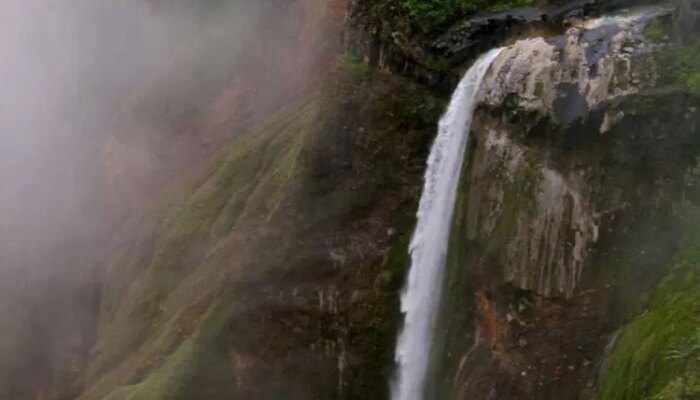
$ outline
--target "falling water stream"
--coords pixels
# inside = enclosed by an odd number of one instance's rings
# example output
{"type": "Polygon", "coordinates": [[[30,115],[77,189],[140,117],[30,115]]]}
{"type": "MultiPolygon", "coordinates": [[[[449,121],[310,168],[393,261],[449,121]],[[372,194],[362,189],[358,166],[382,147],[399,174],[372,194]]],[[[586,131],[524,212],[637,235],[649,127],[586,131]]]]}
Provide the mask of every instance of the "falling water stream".
{"type": "Polygon", "coordinates": [[[503,49],[493,49],[480,57],[466,74],[455,91],[446,112],[439,122],[439,129],[428,160],[423,191],[417,216],[417,223],[410,247],[411,263],[408,280],[401,297],[401,309],[405,316],[404,325],[398,340],[395,357],[398,371],[392,384],[392,400],[421,400],[423,396],[429,361],[433,333],[443,280],[448,237],[451,225],[455,200],[473,113],[481,83],[490,66],[503,49]]]}

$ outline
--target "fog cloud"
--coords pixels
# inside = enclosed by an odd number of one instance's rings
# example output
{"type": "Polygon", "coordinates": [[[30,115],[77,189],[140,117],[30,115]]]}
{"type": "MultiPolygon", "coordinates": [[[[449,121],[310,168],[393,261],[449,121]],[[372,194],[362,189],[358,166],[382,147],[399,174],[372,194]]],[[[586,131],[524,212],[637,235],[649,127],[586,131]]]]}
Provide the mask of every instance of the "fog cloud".
{"type": "MultiPolygon", "coordinates": [[[[12,333],[0,334],[0,386],[7,377],[3,368],[17,371],[18,336],[40,330],[42,316],[33,311],[71,291],[72,287],[93,279],[96,258],[115,224],[161,187],[178,175],[177,170],[214,151],[250,119],[280,105],[312,80],[318,49],[336,40],[305,26],[320,0],[103,0],[0,0],[0,215],[0,323],[13,325],[12,333]]],[[[54,307],[68,307],[69,300],[54,307]]]]}

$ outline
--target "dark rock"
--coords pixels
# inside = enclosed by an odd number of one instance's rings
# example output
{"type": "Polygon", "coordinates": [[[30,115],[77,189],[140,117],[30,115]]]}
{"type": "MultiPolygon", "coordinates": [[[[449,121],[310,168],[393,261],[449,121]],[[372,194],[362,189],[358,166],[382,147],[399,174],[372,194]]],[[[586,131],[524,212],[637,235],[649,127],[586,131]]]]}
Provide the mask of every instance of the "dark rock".
{"type": "Polygon", "coordinates": [[[417,81],[447,94],[456,86],[463,69],[485,51],[504,44],[511,39],[531,36],[535,33],[562,33],[569,25],[571,18],[592,17],[628,6],[643,4],[652,1],[612,0],[576,0],[557,5],[522,7],[500,12],[483,13],[466,16],[446,26],[437,37],[425,37],[415,33],[395,16],[396,12],[395,6],[378,7],[375,0],[351,0],[349,7],[349,16],[344,41],[346,49],[367,64],[410,77],[417,81]]]}
{"type": "Polygon", "coordinates": [[[700,39],[700,1],[696,0],[679,0],[673,13],[674,29],[674,35],[678,43],[684,45],[695,43],[700,39]]]}

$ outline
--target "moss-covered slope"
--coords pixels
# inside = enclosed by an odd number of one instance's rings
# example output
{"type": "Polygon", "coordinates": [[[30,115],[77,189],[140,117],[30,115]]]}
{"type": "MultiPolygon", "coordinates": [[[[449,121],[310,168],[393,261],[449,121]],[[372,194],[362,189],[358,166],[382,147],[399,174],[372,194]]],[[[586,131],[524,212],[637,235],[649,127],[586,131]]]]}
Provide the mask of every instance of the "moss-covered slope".
{"type": "Polygon", "coordinates": [[[693,399],[700,397],[700,264],[700,233],[698,229],[698,205],[700,201],[697,189],[698,165],[694,164],[683,173],[684,189],[674,208],[674,217],[682,228],[677,253],[666,264],[655,267],[671,271],[650,294],[641,312],[626,323],[612,339],[609,345],[612,350],[605,362],[601,375],[599,396],[600,400],[670,400],[693,399]]]}
{"type": "Polygon", "coordinates": [[[131,222],[120,251],[104,279],[98,339],[84,377],[84,389],[79,399],[176,399],[267,398],[284,395],[285,399],[334,398],[380,399],[386,391],[398,314],[397,292],[402,280],[407,242],[420,185],[425,156],[442,103],[427,92],[403,80],[369,70],[346,56],[326,78],[323,90],[269,117],[266,122],[235,140],[219,157],[173,192],[183,193],[182,198],[160,206],[131,222]]]}

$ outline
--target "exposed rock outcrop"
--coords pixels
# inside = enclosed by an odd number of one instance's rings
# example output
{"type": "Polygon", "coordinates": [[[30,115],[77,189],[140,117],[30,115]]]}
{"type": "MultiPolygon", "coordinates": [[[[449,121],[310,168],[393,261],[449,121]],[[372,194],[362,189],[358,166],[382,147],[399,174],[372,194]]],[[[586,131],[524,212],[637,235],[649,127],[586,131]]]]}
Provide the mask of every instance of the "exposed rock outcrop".
{"type": "MultiPolygon", "coordinates": [[[[471,240],[496,240],[502,248],[496,256],[502,265],[505,279],[521,289],[534,291],[540,295],[571,297],[580,281],[590,248],[598,238],[598,213],[591,199],[594,178],[585,167],[571,170],[558,170],[549,160],[546,154],[535,155],[516,140],[527,132],[508,132],[508,128],[499,124],[487,123],[474,130],[481,145],[470,174],[471,182],[468,234],[471,240]],[[498,220],[506,214],[513,220],[508,232],[498,231],[498,220]],[[505,204],[515,195],[524,196],[516,206],[505,204]]],[[[503,105],[517,113],[529,113],[534,125],[523,129],[537,131],[546,127],[536,125],[564,126],[589,115],[593,110],[604,109],[605,116],[597,129],[600,134],[607,133],[624,114],[613,107],[602,107],[607,103],[651,87],[655,81],[655,70],[651,52],[644,45],[632,47],[636,33],[615,26],[589,31],[571,28],[564,37],[548,40],[539,38],[520,41],[504,51],[494,64],[482,90],[485,107],[503,111],[503,105]]]]}
{"type": "Polygon", "coordinates": [[[643,23],[629,27],[603,25],[591,30],[572,28],[559,38],[522,40],[503,51],[492,67],[482,90],[483,103],[474,116],[470,153],[454,225],[448,266],[445,298],[436,348],[442,355],[432,384],[437,398],[522,400],[595,399],[600,369],[611,334],[634,312],[671,266],[681,225],[677,213],[678,202],[688,193],[686,171],[694,167],[700,148],[700,118],[698,98],[679,87],[659,86],[655,45],[643,38],[643,23]]]}
{"type": "Polygon", "coordinates": [[[513,8],[502,12],[487,12],[464,16],[453,22],[436,37],[425,36],[415,32],[407,21],[400,16],[400,5],[389,1],[351,0],[349,7],[349,14],[344,42],[346,49],[369,64],[387,70],[409,76],[420,82],[448,93],[455,87],[463,70],[481,54],[490,49],[501,45],[512,39],[532,36],[536,33],[550,35],[560,33],[579,19],[591,17],[627,6],[644,4],[652,1],[606,0],[577,0],[565,2],[555,2],[551,5],[513,8]]]}
{"type": "Polygon", "coordinates": [[[469,239],[478,242],[487,240],[487,251],[492,251],[502,267],[504,280],[521,289],[533,291],[544,296],[556,296],[571,297],[580,281],[590,247],[598,238],[598,227],[595,214],[591,203],[589,182],[584,171],[578,170],[562,173],[547,165],[546,161],[535,155],[527,148],[508,138],[508,134],[501,128],[489,127],[480,138],[484,143],[476,157],[469,177],[472,183],[470,187],[467,232],[469,239]],[[508,218],[511,225],[505,230],[500,218],[508,218]]]}
{"type": "Polygon", "coordinates": [[[484,85],[483,94],[485,103],[493,107],[497,107],[512,100],[511,105],[523,110],[547,114],[553,117],[557,122],[565,124],[582,117],[603,103],[653,86],[656,80],[655,69],[650,50],[633,32],[614,26],[589,31],[572,28],[562,37],[550,40],[539,38],[520,41],[503,52],[494,65],[484,85]]]}

